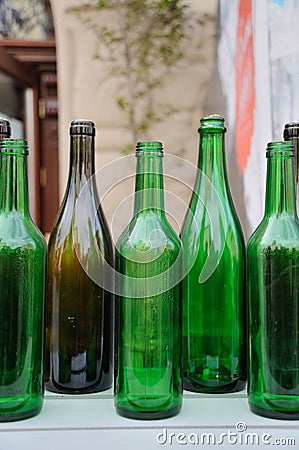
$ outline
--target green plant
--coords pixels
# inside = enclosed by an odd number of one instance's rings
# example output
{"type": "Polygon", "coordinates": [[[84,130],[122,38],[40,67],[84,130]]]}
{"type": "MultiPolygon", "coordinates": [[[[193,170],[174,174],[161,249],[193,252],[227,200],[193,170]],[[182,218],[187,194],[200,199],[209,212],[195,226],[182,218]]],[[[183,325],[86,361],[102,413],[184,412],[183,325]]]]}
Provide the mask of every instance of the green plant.
{"type": "Polygon", "coordinates": [[[71,11],[77,13],[81,21],[89,27],[94,33],[96,41],[96,48],[95,57],[105,61],[108,65],[111,75],[119,79],[121,84],[121,91],[115,96],[118,107],[125,113],[126,126],[130,131],[133,146],[139,138],[147,132],[151,124],[160,120],[162,116],[169,115],[175,111],[171,104],[162,104],[155,100],[154,91],[161,83],[167,72],[184,56],[181,47],[182,42],[185,37],[187,3],[183,0],[90,0],[71,11]],[[108,18],[105,22],[105,16],[108,12],[108,18]]]}

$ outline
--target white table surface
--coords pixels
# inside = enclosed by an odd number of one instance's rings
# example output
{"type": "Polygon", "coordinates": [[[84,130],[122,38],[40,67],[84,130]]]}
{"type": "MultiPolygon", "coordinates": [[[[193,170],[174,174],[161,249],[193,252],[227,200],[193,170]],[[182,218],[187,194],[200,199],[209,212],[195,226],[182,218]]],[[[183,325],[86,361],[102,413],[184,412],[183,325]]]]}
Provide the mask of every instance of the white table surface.
{"type": "Polygon", "coordinates": [[[66,396],[46,392],[43,411],[36,417],[21,421],[0,424],[0,450],[74,450],[115,449],[146,450],[164,448],[172,449],[193,448],[251,449],[276,448],[299,449],[299,421],[286,421],[262,418],[250,412],[245,392],[219,395],[184,393],[183,407],[179,415],[169,419],[148,421],[141,421],[123,418],[115,413],[112,391],[102,393],[80,396],[66,396]]]}

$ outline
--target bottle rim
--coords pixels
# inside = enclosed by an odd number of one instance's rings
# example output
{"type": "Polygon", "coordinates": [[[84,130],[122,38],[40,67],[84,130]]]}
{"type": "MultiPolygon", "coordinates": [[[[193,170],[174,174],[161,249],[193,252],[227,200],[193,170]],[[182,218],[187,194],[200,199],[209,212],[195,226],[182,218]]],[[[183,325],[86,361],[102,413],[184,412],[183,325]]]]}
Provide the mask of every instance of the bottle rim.
{"type": "Polygon", "coordinates": [[[9,138],[11,134],[11,128],[10,123],[9,121],[5,119],[0,117],[0,134],[5,136],[5,138],[9,138]]]}
{"type": "Polygon", "coordinates": [[[12,154],[27,155],[29,154],[28,145],[27,141],[24,139],[14,139],[11,138],[7,139],[3,139],[0,144],[0,152],[3,154],[12,154]]]}
{"type": "Polygon", "coordinates": [[[162,142],[158,141],[138,141],[136,145],[136,156],[145,155],[150,155],[163,156],[164,151],[163,150],[163,146],[162,142]]]}
{"type": "Polygon", "coordinates": [[[293,137],[299,137],[299,122],[295,121],[294,122],[290,122],[285,124],[284,129],[283,136],[285,140],[288,140],[292,138],[293,137]]]}
{"type": "Polygon", "coordinates": [[[89,120],[81,119],[76,119],[78,120],[73,120],[70,125],[70,129],[69,131],[71,136],[74,135],[82,135],[95,136],[96,133],[95,128],[95,124],[93,121],[89,120]]]}
{"type": "Polygon", "coordinates": [[[294,144],[290,141],[273,141],[275,142],[270,142],[267,144],[266,153],[266,157],[277,156],[283,156],[294,157],[294,149],[295,151],[294,144]]]}
{"type": "Polygon", "coordinates": [[[222,133],[227,131],[226,127],[224,126],[225,118],[217,114],[211,114],[200,119],[200,127],[198,128],[198,132],[200,133],[205,132],[209,132],[209,133],[213,132],[218,133],[222,133]]]}

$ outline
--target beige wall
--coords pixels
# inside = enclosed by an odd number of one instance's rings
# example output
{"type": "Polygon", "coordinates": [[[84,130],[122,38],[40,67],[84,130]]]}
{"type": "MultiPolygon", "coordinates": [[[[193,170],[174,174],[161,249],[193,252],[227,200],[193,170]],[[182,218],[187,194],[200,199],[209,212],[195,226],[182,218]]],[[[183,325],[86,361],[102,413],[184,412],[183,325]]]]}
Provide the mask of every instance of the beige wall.
{"type": "MultiPolygon", "coordinates": [[[[97,178],[100,195],[105,196],[104,207],[107,218],[113,225],[114,238],[118,234],[127,222],[132,212],[131,203],[126,201],[119,206],[134,190],[134,157],[127,158],[115,163],[122,156],[121,149],[129,140],[128,133],[123,127],[124,118],[115,104],[115,97],[120,83],[110,75],[104,62],[94,59],[95,41],[93,33],[67,10],[79,4],[77,0],[51,0],[53,12],[57,45],[59,100],[59,140],[60,188],[62,196],[65,188],[69,159],[69,139],[68,132],[69,124],[73,119],[83,118],[95,121],[97,129],[96,146],[96,165],[99,170],[97,178]],[[124,183],[120,183],[124,175],[131,177],[124,183]],[[109,189],[113,189],[109,194],[105,195],[109,189]],[[107,164],[106,170],[100,169],[107,164]]],[[[217,0],[189,0],[190,25],[188,31],[190,38],[184,45],[184,57],[165,79],[158,92],[159,101],[170,103],[177,112],[151,127],[144,140],[161,140],[164,144],[166,153],[176,155],[196,164],[197,159],[198,139],[197,130],[200,118],[203,114],[203,106],[212,72],[215,65],[217,0]]],[[[166,189],[171,192],[166,197],[166,208],[180,223],[184,214],[186,205],[181,202],[189,202],[190,190],[179,181],[171,180],[174,176],[193,186],[194,169],[178,159],[166,157],[164,161],[164,167],[166,175],[166,189]]]]}

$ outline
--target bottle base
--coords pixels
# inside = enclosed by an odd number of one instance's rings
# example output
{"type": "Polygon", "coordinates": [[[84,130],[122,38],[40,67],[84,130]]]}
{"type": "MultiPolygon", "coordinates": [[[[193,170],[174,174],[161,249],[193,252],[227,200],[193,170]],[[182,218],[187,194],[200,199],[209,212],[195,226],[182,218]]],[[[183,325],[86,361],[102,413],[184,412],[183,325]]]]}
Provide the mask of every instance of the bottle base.
{"type": "Polygon", "coordinates": [[[297,411],[280,411],[272,410],[258,406],[249,401],[249,405],[251,412],[252,412],[257,415],[268,418],[280,420],[298,420],[299,418],[299,410],[297,411]]]}
{"type": "Polygon", "coordinates": [[[181,405],[165,410],[159,411],[136,411],[123,408],[117,405],[114,407],[116,408],[116,412],[120,415],[127,418],[141,420],[147,420],[166,419],[172,417],[176,415],[180,412],[181,409],[181,405]]]}
{"type": "Polygon", "coordinates": [[[112,381],[111,383],[100,386],[95,387],[95,386],[80,388],[72,388],[63,386],[58,386],[54,384],[50,383],[45,383],[45,389],[48,391],[59,394],[76,395],[96,393],[102,392],[107,390],[111,388],[112,386],[112,381]]]}
{"type": "Polygon", "coordinates": [[[225,381],[222,382],[218,380],[191,380],[184,377],[183,384],[183,388],[188,391],[196,392],[201,393],[208,393],[213,394],[238,392],[244,389],[246,385],[246,381],[240,380],[235,380],[227,382],[225,381]]]}
{"type": "Polygon", "coordinates": [[[0,411],[0,423],[3,422],[10,422],[19,421],[31,418],[37,415],[41,412],[42,408],[43,405],[39,405],[39,406],[33,409],[26,411],[20,411],[18,414],[17,412],[13,413],[1,413],[0,411]]]}

